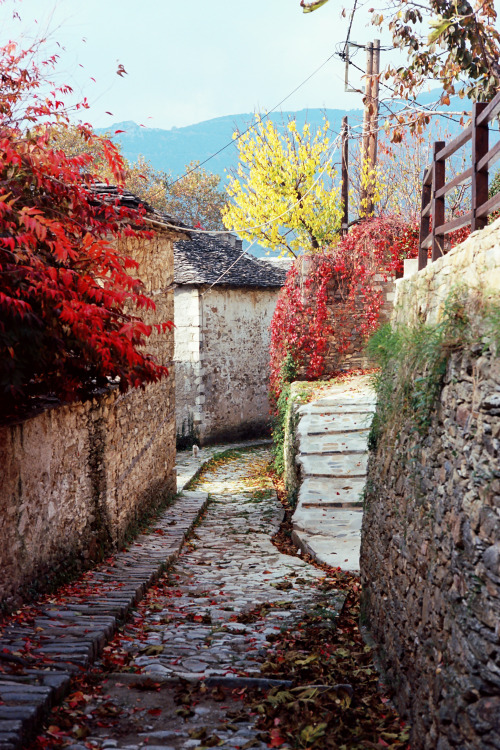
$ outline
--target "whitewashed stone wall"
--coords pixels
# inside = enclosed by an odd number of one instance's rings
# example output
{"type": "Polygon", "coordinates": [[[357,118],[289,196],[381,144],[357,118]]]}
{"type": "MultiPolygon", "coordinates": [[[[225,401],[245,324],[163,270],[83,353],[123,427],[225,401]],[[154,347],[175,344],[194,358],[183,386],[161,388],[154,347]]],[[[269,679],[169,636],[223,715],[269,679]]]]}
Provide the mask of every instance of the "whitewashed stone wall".
{"type": "MultiPolygon", "coordinates": [[[[145,511],[176,492],[175,461],[175,419],[173,353],[173,332],[151,336],[149,348],[162,363],[170,366],[170,376],[161,382],[123,394],[108,392],[82,403],[54,407],[18,423],[0,427],[0,601],[15,603],[23,596],[45,588],[55,574],[80,567],[101,556],[108,549],[120,543],[133,523],[145,511]]],[[[135,275],[141,278],[156,304],[156,311],[150,311],[143,317],[149,324],[173,319],[173,249],[171,239],[163,234],[139,243],[127,241],[120,249],[139,260],[139,268],[135,275]]]]}
{"type": "Polygon", "coordinates": [[[175,289],[175,309],[174,313],[175,329],[175,341],[174,356],[176,372],[175,384],[176,388],[175,398],[176,402],[176,427],[178,437],[191,437],[198,442],[203,410],[203,371],[201,359],[201,322],[200,291],[198,287],[185,285],[175,289]]]}
{"type": "Polygon", "coordinates": [[[187,425],[191,414],[201,445],[245,436],[258,435],[268,430],[270,417],[268,400],[270,324],[280,289],[246,289],[216,286],[204,295],[207,287],[183,287],[176,288],[175,299],[176,342],[175,347],[176,375],[176,410],[177,434],[181,433],[183,424],[187,425]]]}

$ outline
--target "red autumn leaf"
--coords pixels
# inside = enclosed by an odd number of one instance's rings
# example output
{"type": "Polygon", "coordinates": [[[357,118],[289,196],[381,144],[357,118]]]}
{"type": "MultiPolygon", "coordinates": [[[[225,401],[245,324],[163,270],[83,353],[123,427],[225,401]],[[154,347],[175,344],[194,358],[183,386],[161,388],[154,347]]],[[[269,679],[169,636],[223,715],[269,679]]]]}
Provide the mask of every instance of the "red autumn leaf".
{"type": "Polygon", "coordinates": [[[162,709],[158,708],[148,709],[147,713],[153,716],[157,716],[161,715],[162,711],[162,709]]]}
{"type": "Polygon", "coordinates": [[[285,741],[281,734],[281,730],[278,728],[273,728],[269,733],[270,738],[270,742],[267,743],[268,747],[274,748],[281,747],[285,741]]]}

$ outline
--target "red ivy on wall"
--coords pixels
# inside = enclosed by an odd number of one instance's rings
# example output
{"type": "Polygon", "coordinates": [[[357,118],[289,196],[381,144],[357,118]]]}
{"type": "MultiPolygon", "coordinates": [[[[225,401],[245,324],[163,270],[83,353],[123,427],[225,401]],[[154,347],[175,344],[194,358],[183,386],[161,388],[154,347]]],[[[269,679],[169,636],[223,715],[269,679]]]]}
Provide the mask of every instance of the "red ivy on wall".
{"type": "Polygon", "coordinates": [[[416,223],[409,225],[399,216],[383,216],[366,220],[355,226],[326,254],[310,256],[311,269],[301,278],[300,260],[292,266],[280,295],[271,325],[271,393],[276,400],[289,376],[284,371],[284,366],[299,373],[302,379],[316,380],[334,373],[325,371],[327,351],[333,346],[336,360],[340,366],[343,357],[353,345],[360,344],[376,329],[383,300],[380,281],[401,274],[404,259],[418,256],[418,227],[416,223]]]}

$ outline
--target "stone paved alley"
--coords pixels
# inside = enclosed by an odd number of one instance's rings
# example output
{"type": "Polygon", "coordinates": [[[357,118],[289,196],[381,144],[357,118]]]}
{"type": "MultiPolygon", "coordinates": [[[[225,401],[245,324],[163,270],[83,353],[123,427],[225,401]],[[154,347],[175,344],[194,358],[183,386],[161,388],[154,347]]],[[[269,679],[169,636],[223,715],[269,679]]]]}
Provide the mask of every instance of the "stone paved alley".
{"type": "MultiPolygon", "coordinates": [[[[364,644],[359,628],[359,579],[338,569],[323,569],[296,554],[285,529],[291,529],[290,514],[281,525],[284,512],[268,473],[270,446],[246,447],[210,456],[214,457],[175,501],[131,544],[73,582],[4,619],[0,640],[0,750],[141,750],[178,750],[215,747],[237,750],[272,747],[347,750],[381,746],[407,750],[408,731],[382,695],[370,648],[364,644]],[[271,540],[279,529],[279,550],[271,540]]],[[[187,472],[197,473],[200,463],[185,455],[179,458],[183,484],[187,472]]]]}
{"type": "MultiPolygon", "coordinates": [[[[227,710],[210,697],[198,704],[192,715],[180,716],[171,700],[179,678],[215,685],[232,685],[236,677],[258,677],[269,643],[268,638],[319,603],[336,613],[341,606],[345,595],[335,592],[322,595],[312,584],[325,576],[323,572],[295,557],[281,554],[271,542],[271,537],[279,528],[283,512],[270,483],[262,480],[262,468],[271,455],[268,446],[249,451],[205,474],[188,498],[202,508],[208,492],[210,501],[202,522],[168,573],[140,604],[112,647],[104,648],[104,661],[108,670],[123,662],[128,671],[110,678],[103,691],[109,698],[102,697],[85,705],[86,720],[91,732],[85,741],[98,748],[193,748],[204,744],[198,737],[216,734],[219,746],[227,748],[266,747],[256,738],[257,732],[248,721],[227,726],[227,710]],[[264,606],[254,622],[237,622],[241,614],[268,604],[275,604],[268,612],[264,606]],[[147,694],[141,688],[147,679],[166,684],[160,693],[147,694]],[[114,712],[121,715],[119,726],[105,727],[114,712]]],[[[22,712],[15,712],[16,699],[23,708],[29,698],[22,699],[23,686],[4,676],[0,684],[4,722],[0,748],[16,747],[13,736],[16,720],[6,725],[9,709],[21,720],[22,712]]],[[[65,657],[59,653],[59,663],[45,663],[51,675],[74,671],[75,661],[68,651],[79,651],[77,640],[69,638],[65,657]]],[[[1,646],[5,647],[10,632],[10,647],[22,652],[21,631],[12,628],[4,634],[1,646]]],[[[62,612],[54,600],[49,606],[52,626],[67,623],[62,612]]],[[[99,614],[99,605],[80,600],[78,616],[99,614]]],[[[151,536],[160,541],[170,522],[163,519],[151,536]]],[[[47,627],[46,611],[39,620],[38,628],[42,635],[47,627]]],[[[75,750],[83,750],[85,746],[77,741],[70,746],[75,750]]],[[[38,639],[38,651],[43,648],[43,639],[38,639]]],[[[164,517],[172,519],[172,511],[167,511],[164,517]]]]}

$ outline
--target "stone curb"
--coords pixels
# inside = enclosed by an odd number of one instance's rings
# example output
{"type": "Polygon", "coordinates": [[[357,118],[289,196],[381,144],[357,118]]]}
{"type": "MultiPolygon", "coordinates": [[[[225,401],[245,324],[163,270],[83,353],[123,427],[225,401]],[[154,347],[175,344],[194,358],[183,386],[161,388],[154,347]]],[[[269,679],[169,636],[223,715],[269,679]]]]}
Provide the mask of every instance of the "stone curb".
{"type": "Polygon", "coordinates": [[[0,750],[19,750],[37,734],[48,711],[68,694],[71,684],[71,676],[91,666],[134,606],[143,598],[148,589],[177,558],[187,537],[206,507],[209,494],[202,492],[185,492],[163,514],[155,524],[155,532],[138,536],[127,551],[116,553],[110,563],[101,563],[85,575],[86,585],[93,589],[89,597],[69,596],[63,605],[48,604],[42,608],[32,624],[6,627],[0,639],[0,653],[3,661],[8,661],[11,654],[17,664],[22,660],[31,667],[22,675],[0,674],[0,750]],[[20,655],[20,649],[26,649],[28,641],[31,645],[27,656],[20,655]]]}

